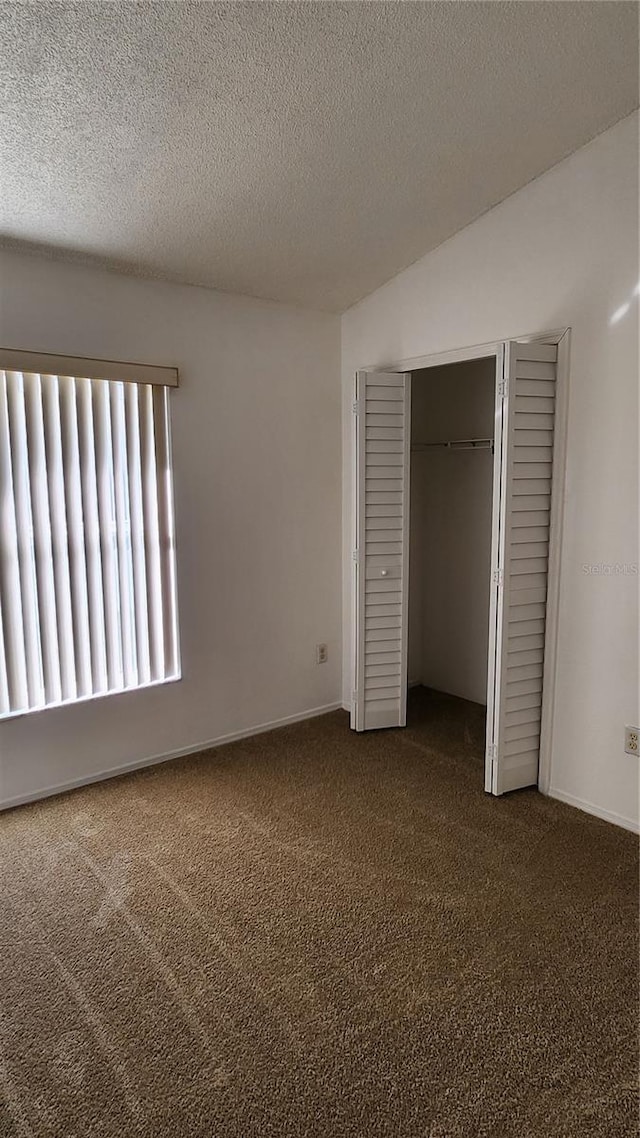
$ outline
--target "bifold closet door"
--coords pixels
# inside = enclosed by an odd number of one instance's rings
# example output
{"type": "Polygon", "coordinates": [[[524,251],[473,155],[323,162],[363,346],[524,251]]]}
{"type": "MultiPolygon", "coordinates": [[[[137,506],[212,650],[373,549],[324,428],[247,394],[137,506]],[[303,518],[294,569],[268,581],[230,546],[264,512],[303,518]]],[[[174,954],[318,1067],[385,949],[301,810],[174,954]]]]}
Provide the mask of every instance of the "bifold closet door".
{"type": "Polygon", "coordinates": [[[538,783],[545,634],[557,361],[557,347],[550,344],[506,342],[499,352],[496,397],[493,531],[485,789],[496,795],[538,783]]]}
{"type": "Polygon", "coordinates": [[[352,702],[351,726],[357,731],[406,725],[408,590],[410,413],[410,374],[382,372],[358,372],[354,408],[356,427],[356,545],[354,556],[356,581],[355,598],[355,689],[352,702]]]}

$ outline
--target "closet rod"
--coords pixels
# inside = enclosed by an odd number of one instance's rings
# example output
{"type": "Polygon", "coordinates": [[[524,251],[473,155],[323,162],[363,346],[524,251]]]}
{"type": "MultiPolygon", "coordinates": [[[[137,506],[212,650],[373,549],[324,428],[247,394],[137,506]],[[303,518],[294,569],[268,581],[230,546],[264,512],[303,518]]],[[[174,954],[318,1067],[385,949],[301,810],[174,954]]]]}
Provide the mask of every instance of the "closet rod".
{"type": "Polygon", "coordinates": [[[434,448],[457,449],[471,450],[478,449],[489,449],[493,450],[494,440],[490,438],[482,439],[465,439],[426,443],[417,443],[412,445],[412,451],[422,451],[434,448]]]}

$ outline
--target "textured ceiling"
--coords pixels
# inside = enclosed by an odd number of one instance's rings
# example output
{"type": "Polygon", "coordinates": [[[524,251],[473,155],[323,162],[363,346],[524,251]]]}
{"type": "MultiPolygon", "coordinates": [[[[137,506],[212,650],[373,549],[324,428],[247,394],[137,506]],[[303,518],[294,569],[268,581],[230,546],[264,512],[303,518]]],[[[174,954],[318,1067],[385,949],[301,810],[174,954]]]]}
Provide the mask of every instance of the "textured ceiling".
{"type": "Polygon", "coordinates": [[[634,3],[461,2],[399,3],[320,3],[64,2],[2,4],[3,72],[0,229],[6,242],[88,259],[127,271],[341,311],[637,106],[638,6],[634,3]]]}

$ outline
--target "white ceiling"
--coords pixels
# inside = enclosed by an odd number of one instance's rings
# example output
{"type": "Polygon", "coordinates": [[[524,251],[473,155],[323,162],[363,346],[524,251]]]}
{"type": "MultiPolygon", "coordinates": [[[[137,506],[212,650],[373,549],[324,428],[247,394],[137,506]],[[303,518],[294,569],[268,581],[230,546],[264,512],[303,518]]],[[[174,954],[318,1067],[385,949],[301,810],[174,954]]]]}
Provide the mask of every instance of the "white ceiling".
{"type": "Polygon", "coordinates": [[[122,270],[339,311],[365,295],[515,190],[632,110],[638,103],[638,8],[635,3],[543,2],[312,3],[66,2],[2,4],[3,60],[0,230],[8,243],[96,261],[122,270]]]}

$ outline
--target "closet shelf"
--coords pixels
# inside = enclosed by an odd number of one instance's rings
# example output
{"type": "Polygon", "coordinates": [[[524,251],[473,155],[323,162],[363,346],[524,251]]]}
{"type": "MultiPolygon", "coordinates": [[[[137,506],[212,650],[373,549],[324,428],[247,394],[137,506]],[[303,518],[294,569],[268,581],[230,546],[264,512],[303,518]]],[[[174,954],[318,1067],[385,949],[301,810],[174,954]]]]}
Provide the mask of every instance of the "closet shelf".
{"type": "Polygon", "coordinates": [[[439,448],[463,450],[490,449],[493,451],[494,441],[491,437],[481,439],[463,439],[424,443],[416,443],[411,446],[411,451],[425,451],[435,448],[439,448]]]}

